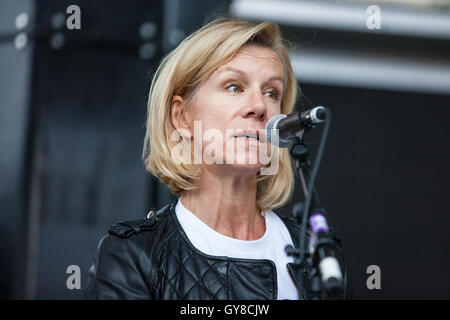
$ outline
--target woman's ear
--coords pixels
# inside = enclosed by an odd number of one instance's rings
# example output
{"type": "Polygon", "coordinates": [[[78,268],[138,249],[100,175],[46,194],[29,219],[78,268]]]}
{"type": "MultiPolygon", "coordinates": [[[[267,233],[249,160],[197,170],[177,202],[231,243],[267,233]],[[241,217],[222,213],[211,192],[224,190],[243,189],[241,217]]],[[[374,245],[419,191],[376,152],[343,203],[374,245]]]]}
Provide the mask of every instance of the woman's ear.
{"type": "Polygon", "coordinates": [[[171,120],[173,125],[175,129],[186,129],[180,131],[186,132],[186,130],[190,133],[190,137],[185,137],[188,138],[192,137],[192,133],[191,128],[189,114],[188,110],[186,110],[186,106],[183,97],[178,95],[174,95],[172,99],[171,108],[171,120]]]}

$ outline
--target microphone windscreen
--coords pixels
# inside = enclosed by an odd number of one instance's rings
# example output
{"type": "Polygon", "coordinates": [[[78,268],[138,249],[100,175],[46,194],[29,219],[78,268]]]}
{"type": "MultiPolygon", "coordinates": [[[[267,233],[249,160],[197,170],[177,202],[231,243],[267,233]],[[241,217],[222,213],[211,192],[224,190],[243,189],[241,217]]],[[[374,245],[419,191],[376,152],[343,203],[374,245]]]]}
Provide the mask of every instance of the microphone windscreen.
{"type": "Polygon", "coordinates": [[[266,132],[267,140],[271,143],[278,147],[279,147],[279,137],[277,133],[274,129],[277,129],[278,122],[282,119],[287,117],[287,116],[283,114],[279,114],[274,116],[269,119],[266,125],[266,132]],[[274,137],[278,137],[277,138],[276,141],[272,141],[274,137]],[[271,134],[274,134],[273,138],[271,134]]]}

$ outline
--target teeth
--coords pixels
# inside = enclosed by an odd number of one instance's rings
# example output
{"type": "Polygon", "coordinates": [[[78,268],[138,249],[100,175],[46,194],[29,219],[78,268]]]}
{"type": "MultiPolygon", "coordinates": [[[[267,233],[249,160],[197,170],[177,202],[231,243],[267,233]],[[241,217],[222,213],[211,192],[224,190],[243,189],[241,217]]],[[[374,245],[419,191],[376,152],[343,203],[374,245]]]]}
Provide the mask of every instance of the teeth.
{"type": "Polygon", "coordinates": [[[242,138],[253,139],[259,141],[258,137],[254,136],[243,135],[241,136],[234,136],[237,138],[242,138]]]}

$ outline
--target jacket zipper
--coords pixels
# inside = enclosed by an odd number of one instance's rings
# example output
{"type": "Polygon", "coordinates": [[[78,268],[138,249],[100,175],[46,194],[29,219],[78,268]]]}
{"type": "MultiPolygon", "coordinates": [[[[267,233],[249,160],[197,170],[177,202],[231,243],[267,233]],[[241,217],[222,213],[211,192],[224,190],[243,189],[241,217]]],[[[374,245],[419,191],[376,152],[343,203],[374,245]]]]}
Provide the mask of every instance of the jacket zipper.
{"type": "MultiPolygon", "coordinates": [[[[297,290],[298,292],[298,286],[296,281],[293,275],[290,267],[288,265],[286,268],[289,275],[297,290]]],[[[302,289],[301,295],[303,300],[306,300],[303,290],[302,289]]],[[[306,272],[306,270],[303,271],[306,272]]]]}

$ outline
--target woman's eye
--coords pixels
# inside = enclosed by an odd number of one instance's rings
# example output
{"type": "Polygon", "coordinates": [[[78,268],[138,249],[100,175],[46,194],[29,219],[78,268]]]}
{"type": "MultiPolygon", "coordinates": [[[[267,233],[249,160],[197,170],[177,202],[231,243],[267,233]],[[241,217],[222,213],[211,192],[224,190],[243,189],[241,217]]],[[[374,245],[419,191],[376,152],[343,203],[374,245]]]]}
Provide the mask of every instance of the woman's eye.
{"type": "MultiPolygon", "coordinates": [[[[236,92],[235,93],[243,91],[242,90],[242,88],[237,84],[233,83],[226,86],[226,89],[232,92],[236,92]]],[[[270,91],[263,94],[268,97],[274,99],[272,100],[277,100],[279,96],[279,94],[278,90],[274,90],[270,91]]]]}
{"type": "Polygon", "coordinates": [[[276,100],[277,99],[278,99],[279,94],[277,90],[273,90],[275,91],[266,92],[265,95],[270,94],[267,96],[276,100]]]}
{"type": "Polygon", "coordinates": [[[231,85],[227,86],[227,89],[232,91],[233,92],[239,92],[241,89],[238,85],[234,84],[229,84],[231,85]]]}

